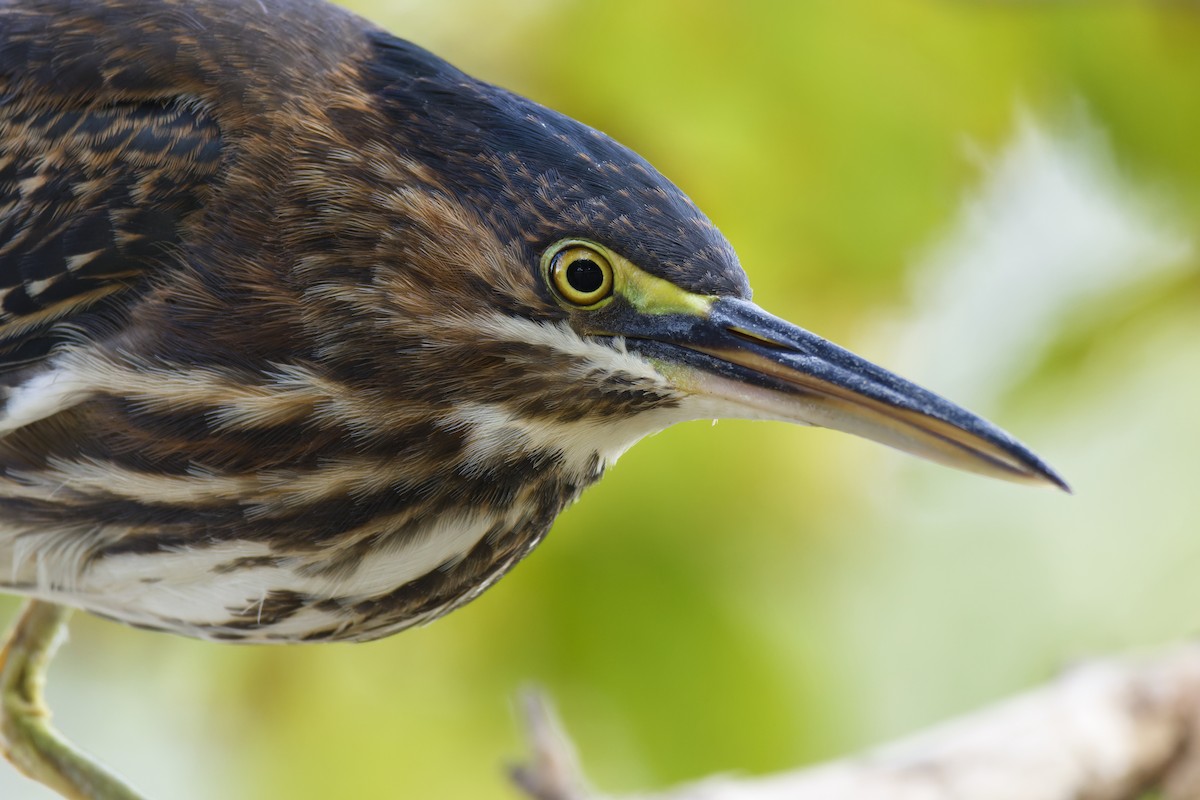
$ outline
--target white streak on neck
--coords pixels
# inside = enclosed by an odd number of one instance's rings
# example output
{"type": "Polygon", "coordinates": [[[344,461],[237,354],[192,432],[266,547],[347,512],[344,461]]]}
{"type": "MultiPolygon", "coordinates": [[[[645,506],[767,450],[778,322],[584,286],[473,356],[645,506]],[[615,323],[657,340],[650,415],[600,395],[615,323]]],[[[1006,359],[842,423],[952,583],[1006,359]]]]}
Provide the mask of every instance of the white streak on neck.
{"type": "Polygon", "coordinates": [[[39,371],[27,380],[13,388],[0,414],[0,437],[35,421],[45,418],[71,407],[85,400],[92,392],[92,383],[64,363],[58,362],[43,371],[39,371]]]}

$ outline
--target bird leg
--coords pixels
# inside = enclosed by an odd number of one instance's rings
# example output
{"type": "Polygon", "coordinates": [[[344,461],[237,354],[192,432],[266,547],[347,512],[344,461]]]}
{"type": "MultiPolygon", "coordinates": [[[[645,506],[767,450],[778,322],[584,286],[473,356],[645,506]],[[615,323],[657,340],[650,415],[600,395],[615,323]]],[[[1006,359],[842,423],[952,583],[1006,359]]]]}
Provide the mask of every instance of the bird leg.
{"type": "Polygon", "coordinates": [[[70,608],[38,600],[30,600],[25,603],[0,652],[0,750],[24,774],[72,800],[140,800],[140,796],[103,767],[76,749],[50,725],[50,713],[43,700],[43,690],[50,661],[65,635],[65,624],[71,613],[70,608]]]}

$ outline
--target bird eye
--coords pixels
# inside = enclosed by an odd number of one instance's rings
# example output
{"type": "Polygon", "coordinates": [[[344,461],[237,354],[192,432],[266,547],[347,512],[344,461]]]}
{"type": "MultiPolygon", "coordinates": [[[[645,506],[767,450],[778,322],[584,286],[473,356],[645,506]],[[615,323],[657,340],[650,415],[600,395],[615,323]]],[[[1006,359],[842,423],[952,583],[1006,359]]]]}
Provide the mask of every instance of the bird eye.
{"type": "Polygon", "coordinates": [[[573,305],[584,307],[594,306],[609,296],[613,290],[613,271],[610,261],[594,247],[572,242],[554,254],[549,261],[548,274],[551,285],[564,300],[573,305]]]}

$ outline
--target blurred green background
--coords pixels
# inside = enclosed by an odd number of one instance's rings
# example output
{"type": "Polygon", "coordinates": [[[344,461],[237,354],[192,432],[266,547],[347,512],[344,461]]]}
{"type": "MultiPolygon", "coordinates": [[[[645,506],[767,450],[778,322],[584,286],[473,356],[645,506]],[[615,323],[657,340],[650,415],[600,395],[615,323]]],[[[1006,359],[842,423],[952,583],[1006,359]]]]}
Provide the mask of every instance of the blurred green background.
{"type": "MultiPolygon", "coordinates": [[[[60,727],[157,798],[514,798],[500,770],[524,754],[510,702],[519,686],[534,681],[551,692],[596,784],[611,792],[656,787],[718,771],[766,772],[849,753],[1028,688],[1087,655],[1141,649],[1192,635],[1200,625],[1200,422],[1200,275],[1193,243],[1200,189],[1200,15],[1187,3],[812,0],[807,2],[382,0],[352,4],[359,12],[475,73],[585,121],[634,147],[686,190],[736,245],[762,305],[974,408],[1029,442],[1075,485],[1075,497],[957,474],[839,434],[733,420],[680,426],[641,443],[557,525],[544,546],[479,601],[432,626],[369,645],[253,648],[194,642],[79,616],[49,683],[60,727]]],[[[47,796],[0,771],[3,797],[47,796]]]]}

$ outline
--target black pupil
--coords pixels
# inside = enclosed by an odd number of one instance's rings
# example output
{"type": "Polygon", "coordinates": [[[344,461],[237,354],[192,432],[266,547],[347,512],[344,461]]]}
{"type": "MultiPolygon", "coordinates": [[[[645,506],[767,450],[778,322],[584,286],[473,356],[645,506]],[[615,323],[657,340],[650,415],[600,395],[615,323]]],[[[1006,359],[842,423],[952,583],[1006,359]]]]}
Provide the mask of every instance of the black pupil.
{"type": "Polygon", "coordinates": [[[585,258],[581,258],[569,263],[566,272],[566,277],[569,284],[575,291],[585,294],[590,294],[600,289],[604,282],[604,274],[602,269],[595,261],[585,258]]]}

